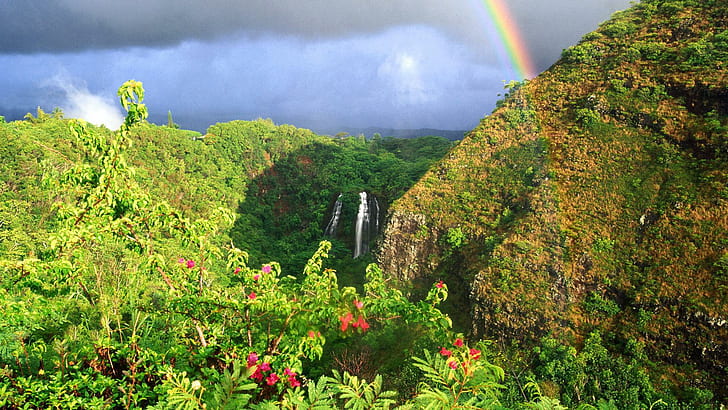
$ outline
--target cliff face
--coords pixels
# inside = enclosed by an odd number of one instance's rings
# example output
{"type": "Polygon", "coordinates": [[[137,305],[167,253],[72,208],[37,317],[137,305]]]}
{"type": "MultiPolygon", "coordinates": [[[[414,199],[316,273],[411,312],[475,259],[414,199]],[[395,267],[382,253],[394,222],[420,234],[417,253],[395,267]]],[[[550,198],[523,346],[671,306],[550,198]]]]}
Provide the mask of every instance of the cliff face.
{"type": "Polygon", "coordinates": [[[645,343],[649,356],[667,363],[691,363],[711,373],[714,381],[728,378],[728,116],[728,3],[721,1],[645,1],[619,14],[564,52],[561,61],[531,82],[510,85],[509,93],[499,107],[393,205],[377,258],[386,271],[402,280],[449,278],[451,286],[466,288],[474,335],[501,339],[535,340],[547,333],[578,344],[589,331],[602,328],[622,339],[632,338],[645,343]]]}

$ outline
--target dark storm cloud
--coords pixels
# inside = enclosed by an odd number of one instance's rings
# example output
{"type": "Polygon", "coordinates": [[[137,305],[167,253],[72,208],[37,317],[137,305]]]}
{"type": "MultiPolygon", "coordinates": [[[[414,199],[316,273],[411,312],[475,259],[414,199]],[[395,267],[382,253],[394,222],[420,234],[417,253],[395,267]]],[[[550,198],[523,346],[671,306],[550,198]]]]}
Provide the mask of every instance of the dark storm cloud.
{"type": "MultiPolygon", "coordinates": [[[[152,121],[164,123],[169,109],[178,123],[201,130],[213,122],[262,117],[311,128],[362,127],[469,129],[492,109],[505,82],[516,79],[514,69],[497,53],[499,39],[488,37],[493,31],[482,0],[247,0],[0,0],[0,91],[0,115],[15,117],[17,113],[58,106],[70,114],[90,118],[99,112],[86,110],[114,103],[116,87],[129,78],[144,81],[152,121]]],[[[539,71],[556,62],[562,49],[572,45],[615,11],[627,7],[629,0],[498,0],[507,2],[539,71]]]]}
{"type": "Polygon", "coordinates": [[[306,1],[296,0],[278,1],[262,0],[233,1],[229,0],[53,0],[45,2],[21,0],[3,0],[0,11],[0,53],[17,53],[51,52],[132,46],[163,46],[176,44],[187,39],[211,39],[241,31],[253,34],[279,34],[310,38],[334,37],[378,31],[389,27],[403,25],[432,25],[446,28],[467,25],[467,8],[438,0],[310,0],[306,1]]]}
{"type": "MultiPolygon", "coordinates": [[[[396,26],[416,25],[431,26],[460,41],[481,47],[485,43],[482,16],[483,0],[446,1],[442,0],[265,0],[52,0],[48,1],[4,0],[0,4],[0,53],[72,52],[89,49],[117,48],[131,46],[172,46],[188,39],[209,40],[241,32],[251,35],[288,35],[308,39],[331,38],[377,32],[396,26]]],[[[546,68],[558,53],[615,11],[629,6],[629,0],[508,0],[507,4],[518,23],[538,68],[546,68]]]]}

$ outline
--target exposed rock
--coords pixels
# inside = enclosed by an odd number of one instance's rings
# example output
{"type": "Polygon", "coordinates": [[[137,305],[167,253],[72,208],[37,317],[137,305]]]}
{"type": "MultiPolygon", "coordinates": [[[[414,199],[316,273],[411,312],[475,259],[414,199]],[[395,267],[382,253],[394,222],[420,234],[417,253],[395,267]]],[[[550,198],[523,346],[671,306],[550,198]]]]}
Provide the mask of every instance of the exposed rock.
{"type": "Polygon", "coordinates": [[[425,215],[402,211],[390,212],[375,255],[376,260],[384,270],[401,281],[408,281],[426,276],[436,268],[436,257],[439,253],[436,243],[439,236],[439,230],[428,226],[425,215]]]}

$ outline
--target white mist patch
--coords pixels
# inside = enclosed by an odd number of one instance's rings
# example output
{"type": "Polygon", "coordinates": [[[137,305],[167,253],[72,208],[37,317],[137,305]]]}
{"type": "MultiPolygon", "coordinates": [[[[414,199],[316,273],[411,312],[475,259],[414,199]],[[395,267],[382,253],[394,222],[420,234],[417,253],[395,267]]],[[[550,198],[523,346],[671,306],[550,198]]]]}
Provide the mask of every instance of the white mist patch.
{"type": "Polygon", "coordinates": [[[390,56],[378,67],[378,75],[390,83],[395,92],[396,102],[400,105],[424,104],[432,100],[431,90],[426,89],[424,82],[420,64],[418,60],[410,54],[401,52],[390,56]]]}
{"type": "Polygon", "coordinates": [[[62,75],[57,75],[51,79],[50,85],[58,88],[65,93],[65,99],[60,107],[63,111],[66,118],[78,118],[99,126],[103,125],[112,130],[118,129],[124,120],[124,116],[118,106],[113,99],[105,98],[90,92],[85,84],[77,84],[66,76],[62,75]]]}

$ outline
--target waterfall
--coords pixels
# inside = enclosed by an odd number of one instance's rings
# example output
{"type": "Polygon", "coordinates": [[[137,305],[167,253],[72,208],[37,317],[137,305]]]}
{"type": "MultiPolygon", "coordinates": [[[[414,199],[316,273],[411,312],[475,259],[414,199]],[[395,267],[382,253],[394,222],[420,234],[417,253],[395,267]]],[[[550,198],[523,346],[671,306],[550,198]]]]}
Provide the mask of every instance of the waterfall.
{"type": "Polygon", "coordinates": [[[333,208],[332,215],[331,219],[325,229],[324,235],[329,236],[334,236],[337,229],[342,208],[342,194],[339,194],[333,208]]]}
{"type": "Polygon", "coordinates": [[[369,252],[369,241],[378,234],[379,224],[379,205],[375,196],[369,195],[365,192],[359,192],[360,202],[355,227],[355,247],[353,257],[356,258],[369,252]]]}
{"type": "Polygon", "coordinates": [[[368,235],[365,235],[365,230],[368,230],[369,220],[369,216],[367,196],[366,192],[359,192],[360,202],[355,227],[355,247],[353,257],[356,258],[362,255],[368,251],[368,235]]]}

